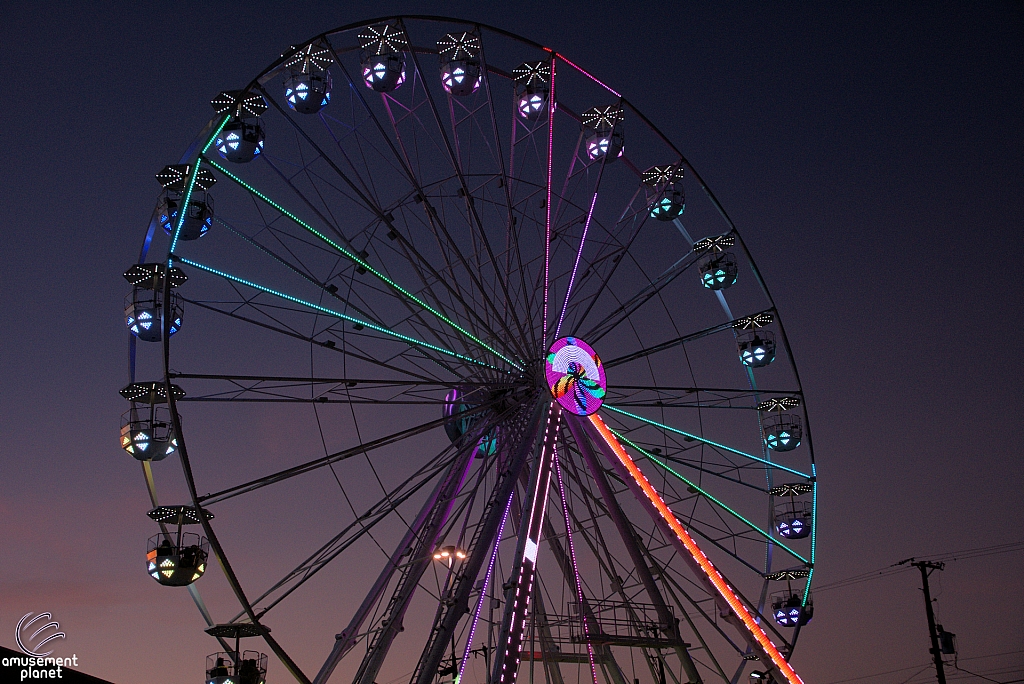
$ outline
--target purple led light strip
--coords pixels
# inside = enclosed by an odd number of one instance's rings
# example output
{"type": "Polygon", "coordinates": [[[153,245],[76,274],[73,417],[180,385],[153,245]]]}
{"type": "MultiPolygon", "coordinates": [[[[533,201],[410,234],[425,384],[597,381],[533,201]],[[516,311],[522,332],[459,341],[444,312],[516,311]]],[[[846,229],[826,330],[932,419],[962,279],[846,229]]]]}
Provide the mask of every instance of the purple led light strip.
{"type": "Polygon", "coordinates": [[[567,305],[571,294],[585,242],[591,222],[598,195],[596,188],[589,208],[578,252],[561,311],[554,337],[558,339],[559,332],[567,309],[567,305]]]}
{"type": "Polygon", "coordinates": [[[577,599],[580,605],[580,613],[587,645],[589,661],[593,682],[597,684],[596,670],[592,645],[589,640],[589,632],[588,623],[582,611],[583,603],[583,596],[582,585],[576,559],[567,504],[558,455],[555,447],[554,454],[554,464],[556,472],[566,528],[570,557],[572,562],[577,590],[577,599]]]}
{"type": "Polygon", "coordinates": [[[514,491],[510,496],[496,537],[488,568],[473,619],[464,651],[463,657],[455,684],[460,682],[470,654],[475,633],[482,607],[486,598],[486,593],[493,571],[503,533],[504,527],[508,517],[514,495],[514,491]]]}
{"type": "MultiPolygon", "coordinates": [[[[558,417],[556,404],[552,403],[549,410],[548,423],[545,430],[545,439],[538,467],[542,469],[538,478],[533,496],[534,505],[531,507],[529,521],[527,526],[528,536],[535,530],[534,520],[542,520],[546,512],[547,496],[547,491],[550,485],[550,472],[545,475],[543,470],[545,460],[547,456],[548,435],[550,431],[558,429],[558,417]],[[552,426],[553,416],[556,424],[552,426]],[[538,514],[538,503],[539,505],[539,517],[538,514]]],[[[540,527],[538,522],[536,540],[540,542],[540,527]]],[[[527,536],[529,541],[533,541],[531,537],[527,536]]],[[[537,561],[532,560],[534,567],[537,561]]]]}
{"type": "MultiPolygon", "coordinates": [[[[557,404],[551,403],[549,410],[540,457],[536,465],[537,480],[532,496],[527,525],[521,529],[526,531],[526,539],[521,556],[516,559],[519,570],[516,580],[515,596],[512,604],[505,651],[500,662],[499,684],[515,683],[521,658],[522,639],[528,613],[530,597],[535,576],[541,532],[551,480],[551,466],[553,459],[553,449],[549,452],[549,435],[558,428],[559,414],[557,404]],[[515,663],[511,663],[514,651],[515,663]]],[[[552,435],[550,443],[553,447],[554,439],[552,435]]]]}

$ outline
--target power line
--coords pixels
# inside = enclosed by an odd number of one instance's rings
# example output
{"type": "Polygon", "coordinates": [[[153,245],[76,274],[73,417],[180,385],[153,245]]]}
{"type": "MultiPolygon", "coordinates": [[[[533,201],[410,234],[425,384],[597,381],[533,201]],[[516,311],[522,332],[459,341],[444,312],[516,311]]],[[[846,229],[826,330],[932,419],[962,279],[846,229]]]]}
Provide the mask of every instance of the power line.
{"type": "MultiPolygon", "coordinates": [[[[926,684],[930,682],[935,682],[935,677],[934,673],[921,671],[909,680],[909,684],[926,684]]],[[[951,674],[947,676],[947,681],[962,681],[969,680],[976,676],[981,677],[983,675],[973,675],[962,670],[958,671],[954,670],[951,674]]],[[[989,680],[999,684],[1013,684],[1021,680],[1015,680],[1004,682],[994,680],[989,680]]],[[[1013,674],[1015,674],[1021,670],[1017,669],[1013,674]]],[[[908,682],[904,682],[900,684],[908,684],[908,682]]],[[[998,673],[987,673],[990,674],[1000,674],[998,673]]]]}
{"type": "Polygon", "coordinates": [[[891,674],[917,668],[919,673],[925,668],[929,667],[931,663],[926,663],[924,666],[918,665],[881,672],[840,680],[836,680],[826,684],[842,684],[854,681],[891,674]]]}
{"type": "Polygon", "coordinates": [[[992,654],[981,656],[973,656],[969,658],[959,658],[960,661],[976,660],[996,657],[1006,655],[1014,655],[1024,653],[1024,649],[1019,649],[1021,650],[1017,650],[992,654]]]}
{"type": "Polygon", "coordinates": [[[983,675],[969,671],[954,664],[955,669],[962,672],[972,675],[996,684],[1011,684],[1011,682],[1017,682],[1024,681],[1020,679],[1014,680],[1010,682],[1002,682],[998,680],[992,679],[983,675]]]}
{"type": "Polygon", "coordinates": [[[954,552],[943,555],[937,556],[935,560],[946,561],[953,561],[986,556],[1021,550],[1024,550],[1024,540],[1015,542],[987,547],[983,547],[954,552]]]}
{"type": "Polygon", "coordinates": [[[912,675],[908,678],[898,684],[906,684],[919,675],[925,670],[930,668],[932,664],[928,663],[919,669],[912,675]]]}
{"type": "MultiPolygon", "coordinates": [[[[1024,540],[1010,543],[944,553],[940,554],[925,556],[931,560],[938,562],[951,562],[1019,551],[1024,551],[1024,540]]],[[[911,569],[908,563],[915,558],[911,558],[880,569],[863,573],[815,587],[817,593],[840,588],[904,572],[911,569]]]]}
{"type": "MultiPolygon", "coordinates": [[[[918,670],[911,678],[915,677],[925,669],[931,666],[931,662],[923,665],[918,665],[864,675],[841,680],[834,680],[826,684],[846,684],[846,683],[905,671],[918,668],[918,670]]],[[[986,659],[1009,655],[1013,655],[1024,653],[1024,649],[1018,650],[957,659],[960,661],[970,661],[986,659]]],[[[960,671],[969,672],[961,668],[957,667],[960,671]]],[[[1004,682],[1000,684],[1011,684],[1011,682],[1004,682]]],[[[990,672],[987,674],[993,674],[996,672],[990,672]]]]}
{"type": "MultiPolygon", "coordinates": [[[[997,684],[1015,684],[1021,681],[1020,679],[1005,681],[993,680],[985,675],[1016,675],[1021,673],[1021,668],[1018,666],[1009,666],[985,671],[982,673],[975,673],[958,668],[948,679],[952,681],[959,681],[976,677],[988,680],[997,684]]],[[[923,671],[923,670],[912,678],[917,680],[910,684],[924,684],[924,682],[932,681],[933,677],[929,674],[923,679],[916,679],[923,671]]]]}

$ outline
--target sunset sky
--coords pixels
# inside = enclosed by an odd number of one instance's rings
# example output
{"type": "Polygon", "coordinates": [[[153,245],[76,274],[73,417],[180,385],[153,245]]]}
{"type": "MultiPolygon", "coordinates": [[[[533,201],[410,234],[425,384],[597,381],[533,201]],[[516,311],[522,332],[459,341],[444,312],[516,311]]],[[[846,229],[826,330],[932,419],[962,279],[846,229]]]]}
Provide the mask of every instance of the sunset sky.
{"type": "MultiPolygon", "coordinates": [[[[2,341],[0,363],[0,644],[13,648],[16,621],[27,612],[50,611],[68,636],[58,651],[77,654],[81,670],[119,684],[200,682],[206,655],[217,650],[185,590],[159,587],[144,572],[145,540],[155,532],[140,465],[118,448],[119,391],[128,381],[128,336],[122,319],[125,269],[135,262],[159,189],[152,174],[179,157],[212,115],[208,100],[222,90],[241,87],[290,47],[333,27],[390,14],[438,14],[489,23],[554,48],[623,94],[685,154],[729,212],[755,258],[785,321],[814,429],[820,504],[816,582],[821,586],[905,560],[1024,541],[1024,422],[1021,418],[1024,332],[1024,10],[1021,3],[721,3],[525,2],[352,2],[125,3],[120,6],[52,3],[7,4],[0,22],[0,64],[5,75],[0,132],[6,159],[0,187],[2,341]]],[[[919,684],[931,676],[919,576],[914,570],[815,593],[815,618],[802,634],[792,662],[807,684],[919,684]]],[[[932,579],[940,623],[958,635],[961,667],[1002,682],[1024,678],[1024,544],[1014,551],[952,561],[932,579]]],[[[348,617],[323,610],[296,626],[314,673],[348,617]]],[[[283,506],[281,529],[247,529],[250,538],[294,539],[296,548],[319,535],[311,528],[289,530],[284,521],[308,504],[307,492],[297,489],[283,506]]],[[[283,447],[301,436],[301,422],[269,417],[252,442],[283,447]]],[[[290,681],[281,665],[271,662],[271,684],[290,681]]],[[[235,614],[234,605],[214,603],[222,622],[235,614]]],[[[224,584],[214,566],[203,582],[224,584]]]]}

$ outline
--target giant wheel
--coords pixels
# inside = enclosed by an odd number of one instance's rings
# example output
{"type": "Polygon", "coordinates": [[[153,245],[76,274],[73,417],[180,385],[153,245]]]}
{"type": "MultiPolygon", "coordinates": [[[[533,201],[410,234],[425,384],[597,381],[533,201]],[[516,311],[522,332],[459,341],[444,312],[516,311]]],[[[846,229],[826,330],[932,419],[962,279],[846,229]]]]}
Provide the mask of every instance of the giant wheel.
{"type": "Polygon", "coordinates": [[[163,189],[136,265],[126,271],[132,368],[121,445],[142,463],[160,531],[151,542],[147,568],[160,584],[186,585],[224,650],[207,668],[209,681],[261,680],[267,663],[257,652],[240,653],[240,637],[259,636],[299,682],[516,681],[696,682],[764,677],[799,682],[788,661],[803,625],[811,618],[810,587],[815,557],[816,474],[802,390],[777,309],[734,224],[686,158],[624,97],[557,52],[489,26],[437,17],[394,17],[343,27],[291,49],[242,88],[217,94],[214,116],[182,158],[157,174],[163,189]],[[241,604],[235,614],[211,615],[226,604],[219,591],[241,604]],[[199,579],[216,558],[224,579],[199,579]]]}

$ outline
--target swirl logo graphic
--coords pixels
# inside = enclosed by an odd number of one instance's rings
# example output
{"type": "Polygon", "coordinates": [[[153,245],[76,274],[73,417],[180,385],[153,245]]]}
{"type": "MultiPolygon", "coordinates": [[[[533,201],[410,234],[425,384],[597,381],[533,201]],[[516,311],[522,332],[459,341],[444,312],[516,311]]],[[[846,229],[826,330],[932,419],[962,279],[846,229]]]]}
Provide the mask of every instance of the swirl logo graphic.
{"type": "Polygon", "coordinates": [[[28,613],[22,617],[17,626],[16,633],[16,640],[19,647],[25,654],[42,658],[54,653],[52,649],[45,652],[38,652],[48,643],[56,639],[64,639],[67,635],[59,630],[59,623],[53,621],[51,613],[45,612],[37,614],[28,613]],[[42,620],[50,621],[39,626],[35,625],[42,620]]]}
{"type": "Polygon", "coordinates": [[[546,376],[551,393],[562,408],[577,415],[590,415],[599,409],[605,396],[607,384],[604,368],[598,356],[590,346],[575,337],[565,337],[556,341],[549,350],[546,361],[546,376]]]}

